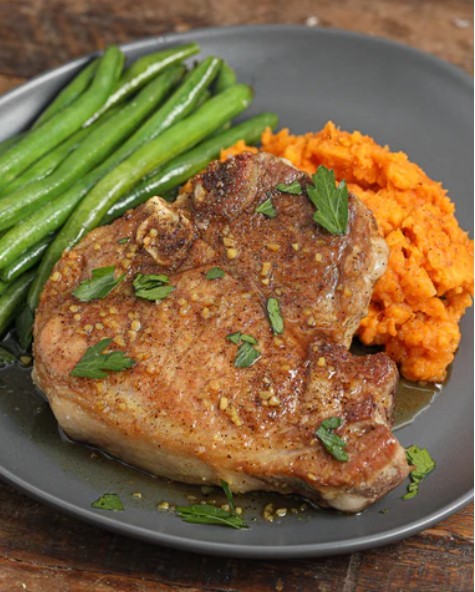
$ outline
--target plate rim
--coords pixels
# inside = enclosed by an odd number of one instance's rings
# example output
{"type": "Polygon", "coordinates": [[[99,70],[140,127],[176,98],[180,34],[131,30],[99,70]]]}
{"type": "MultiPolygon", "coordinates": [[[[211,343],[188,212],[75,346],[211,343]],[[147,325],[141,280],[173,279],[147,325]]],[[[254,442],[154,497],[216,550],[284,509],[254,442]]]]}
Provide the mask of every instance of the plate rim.
{"type": "MultiPolygon", "coordinates": [[[[359,536],[332,542],[276,546],[204,541],[161,532],[122,522],[105,514],[95,513],[92,509],[78,506],[45,491],[18,477],[0,464],[0,477],[14,487],[31,497],[59,511],[98,527],[152,544],[166,546],[195,553],[242,558],[266,559],[275,558],[299,558],[334,555],[374,548],[399,541],[439,522],[464,507],[474,498],[473,487],[448,504],[430,514],[400,526],[376,534],[359,536]]],[[[261,24],[257,25],[238,25],[200,28],[180,33],[166,33],[152,37],[147,37],[116,45],[126,51],[148,48],[156,50],[157,44],[165,45],[191,39],[211,38],[224,32],[237,33],[250,30],[255,33],[273,31],[284,33],[298,31],[305,34],[326,37],[339,37],[391,48],[408,54],[446,72],[473,93],[474,80],[460,68],[430,53],[387,38],[334,28],[309,27],[297,24],[261,24]]],[[[26,92],[34,91],[36,87],[61,74],[71,72],[102,51],[95,51],[41,73],[0,96],[0,107],[26,92]]]]}
{"type": "MultiPolygon", "coordinates": [[[[474,87],[474,79],[461,68],[431,53],[388,38],[337,28],[310,27],[303,24],[268,24],[233,25],[214,27],[205,27],[177,33],[173,32],[140,38],[129,42],[117,44],[119,48],[126,50],[140,49],[148,46],[155,47],[157,42],[164,45],[183,39],[199,37],[213,36],[223,31],[234,33],[244,30],[251,30],[256,32],[277,31],[300,31],[306,34],[333,37],[343,37],[390,47],[406,52],[426,61],[433,66],[444,69],[473,91],[474,87]]],[[[6,102],[25,91],[25,87],[32,89],[54,75],[67,72],[75,69],[92,58],[102,54],[102,50],[96,50],[67,62],[59,66],[50,68],[0,95],[0,107],[6,102]]]]}
{"type": "Polygon", "coordinates": [[[154,545],[161,545],[198,554],[233,557],[245,559],[290,559],[331,556],[371,549],[400,541],[440,522],[468,504],[473,498],[474,492],[473,488],[449,504],[425,517],[412,521],[403,527],[398,527],[380,533],[327,543],[312,543],[304,545],[291,545],[271,546],[234,544],[220,542],[202,541],[160,532],[154,532],[139,526],[121,522],[100,513],[95,513],[89,508],[80,507],[46,492],[18,478],[11,472],[0,466],[0,476],[10,484],[29,496],[49,506],[74,518],[78,518],[95,527],[101,527],[109,531],[154,545]]]}

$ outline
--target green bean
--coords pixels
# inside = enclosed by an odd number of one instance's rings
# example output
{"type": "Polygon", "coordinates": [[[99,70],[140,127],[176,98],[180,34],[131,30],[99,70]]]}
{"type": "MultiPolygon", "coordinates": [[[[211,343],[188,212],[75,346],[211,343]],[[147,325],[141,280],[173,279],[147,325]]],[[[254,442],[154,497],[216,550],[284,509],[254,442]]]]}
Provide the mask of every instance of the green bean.
{"type": "MultiPolygon", "coordinates": [[[[213,94],[217,94],[229,88],[237,83],[237,77],[235,71],[225,62],[223,62],[219,73],[214,83],[212,88],[213,94]]],[[[216,135],[220,134],[223,131],[230,129],[231,125],[231,121],[228,121],[215,132],[216,135]]]]}
{"type": "Polygon", "coordinates": [[[35,129],[44,123],[53,116],[76,100],[87,88],[96,72],[98,64],[98,60],[94,59],[87,65],[81,68],[79,72],[59,93],[56,97],[46,108],[36,120],[31,129],[35,129]]]}
{"type": "Polygon", "coordinates": [[[163,106],[153,114],[127,141],[123,146],[110,157],[115,165],[129,156],[141,146],[157,137],[167,129],[193,111],[201,101],[203,96],[207,93],[206,89],[216,75],[220,65],[220,59],[211,57],[204,60],[192,71],[188,74],[183,82],[169,98],[163,106]]]}
{"type": "Polygon", "coordinates": [[[231,127],[232,126],[232,122],[230,121],[228,121],[219,128],[213,135],[217,136],[218,135],[225,131],[229,130],[231,127]]]}
{"type": "Polygon", "coordinates": [[[5,291],[7,287],[7,283],[1,280],[0,281],[0,296],[5,291]]]}
{"type": "Polygon", "coordinates": [[[213,93],[217,94],[236,84],[237,82],[237,77],[235,71],[225,62],[223,62],[219,73],[217,77],[213,86],[213,93]]]}
{"type": "Polygon", "coordinates": [[[21,257],[23,252],[31,248],[40,241],[59,228],[64,224],[78,203],[103,175],[95,175],[96,169],[89,173],[60,196],[37,210],[20,223],[12,228],[5,234],[6,240],[0,239],[1,254],[6,262],[1,273],[5,272],[15,261],[21,257]]]}
{"type": "Polygon", "coordinates": [[[111,46],[105,52],[101,59],[95,76],[92,83],[88,89],[82,96],[80,101],[75,102],[26,135],[22,140],[0,156],[0,186],[5,186],[36,160],[63,141],[82,126],[86,120],[104,104],[111,92],[116,80],[117,66],[123,59],[123,55],[117,47],[111,46]]]}
{"type": "Polygon", "coordinates": [[[61,144],[43,156],[29,167],[19,176],[15,179],[2,190],[1,194],[7,195],[18,189],[35,181],[38,181],[46,177],[56,169],[71,151],[75,149],[80,143],[90,132],[90,128],[81,128],[61,144]]]}
{"type": "MultiPolygon", "coordinates": [[[[0,241],[0,268],[20,257],[21,253],[64,224],[76,206],[84,196],[101,178],[142,145],[151,140],[181,118],[195,107],[201,97],[207,93],[206,87],[210,84],[219,67],[219,61],[214,58],[206,59],[194,70],[187,77],[183,83],[160,109],[145,122],[130,138],[103,163],[91,171],[57,198],[38,209],[8,231],[0,241]]],[[[160,76],[165,77],[173,69],[169,69],[160,76]]]]}
{"type": "Polygon", "coordinates": [[[7,138],[0,142],[0,154],[2,154],[16,144],[23,138],[26,133],[27,132],[21,132],[7,138]]]}
{"type": "Polygon", "coordinates": [[[15,317],[15,328],[17,340],[23,350],[27,350],[32,343],[34,320],[34,314],[30,311],[29,307],[25,305],[15,317]]]}
{"type": "MultiPolygon", "coordinates": [[[[96,127],[86,138],[73,153],[64,160],[54,173],[42,180],[38,181],[19,189],[0,200],[0,230],[11,228],[16,223],[44,203],[52,199],[61,193],[75,181],[104,160],[117,145],[121,141],[131,133],[137,126],[163,98],[172,85],[176,83],[183,73],[183,67],[178,66],[165,72],[146,86],[133,101],[123,107],[112,117],[96,127]]],[[[4,239],[0,248],[0,268],[7,264],[2,251],[4,239]]]]}
{"type": "Polygon", "coordinates": [[[35,274],[35,270],[31,270],[19,278],[14,282],[8,285],[6,289],[0,297],[0,339],[4,334],[9,327],[18,311],[22,306],[26,298],[30,285],[32,282],[35,274]]]}
{"type": "MultiPolygon", "coordinates": [[[[141,145],[154,138],[177,121],[185,116],[198,106],[202,101],[210,96],[206,88],[217,74],[221,61],[213,57],[203,60],[197,68],[190,72],[183,83],[161,108],[154,114],[128,139],[126,143],[105,162],[102,168],[103,172],[108,172],[112,165],[116,165],[141,145]]],[[[98,181],[97,175],[93,175],[93,180],[98,181]]],[[[87,179],[85,185],[91,187],[87,179]]],[[[75,199],[74,204],[78,203],[75,199]]]]}
{"type": "Polygon", "coordinates": [[[127,210],[134,208],[143,203],[150,197],[156,195],[162,195],[186,181],[191,177],[205,169],[212,160],[219,157],[220,151],[233,145],[239,140],[243,140],[248,144],[254,144],[259,142],[263,131],[268,127],[275,128],[278,122],[278,117],[272,113],[265,113],[249,119],[213,137],[198,145],[190,151],[179,156],[137,185],[134,189],[111,206],[102,220],[101,225],[107,224],[124,214],[127,210]]]}
{"type": "Polygon", "coordinates": [[[38,242],[31,247],[24,251],[20,257],[14,261],[0,272],[0,279],[6,282],[11,282],[36,265],[41,259],[47,248],[53,239],[53,235],[49,235],[38,242]]]}
{"type": "Polygon", "coordinates": [[[118,112],[118,106],[110,110],[91,126],[87,128],[82,128],[58,146],[38,160],[25,171],[4,189],[4,192],[0,193],[0,199],[5,196],[30,183],[43,179],[53,172],[70,153],[77,148],[82,141],[91,133],[91,131],[109,119],[118,112]]]}
{"type": "Polygon", "coordinates": [[[122,77],[117,88],[95,114],[93,114],[87,122],[87,126],[91,123],[112,106],[124,100],[145,85],[159,73],[169,66],[180,63],[187,58],[199,52],[199,46],[195,43],[191,43],[174,48],[152,53],[136,60],[126,71],[122,77]]]}
{"type": "Polygon", "coordinates": [[[196,109],[200,108],[202,105],[210,99],[212,95],[210,91],[209,90],[205,90],[196,103],[195,108],[196,109]]]}
{"type": "Polygon", "coordinates": [[[187,118],[179,122],[155,139],[141,147],[104,177],[86,196],[53,241],[40,264],[35,281],[29,292],[28,305],[33,312],[36,308],[41,291],[54,265],[66,248],[70,248],[89,231],[98,225],[110,207],[133,187],[142,178],[148,173],[197,144],[225,122],[242,112],[252,100],[252,91],[247,85],[237,85],[214,97],[187,118]]]}

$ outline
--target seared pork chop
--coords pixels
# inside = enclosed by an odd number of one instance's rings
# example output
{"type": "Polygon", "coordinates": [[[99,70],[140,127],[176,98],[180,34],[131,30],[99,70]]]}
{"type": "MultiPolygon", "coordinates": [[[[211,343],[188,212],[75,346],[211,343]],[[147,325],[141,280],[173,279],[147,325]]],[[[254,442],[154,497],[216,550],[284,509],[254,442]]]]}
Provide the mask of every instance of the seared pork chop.
{"type": "Polygon", "coordinates": [[[191,189],[172,205],[157,197],[110,225],[93,230],[75,248],[63,254],[44,289],[35,322],[35,380],[47,396],[60,425],[74,439],[95,444],[115,456],[158,475],[191,483],[216,484],[225,479],[235,493],[258,489],[301,494],[315,502],[350,512],[358,512],[401,482],[409,473],[404,451],[389,429],[398,370],[385,354],[357,357],[347,351],[351,338],[367,308],[373,285],[384,270],[388,253],[371,214],[355,196],[350,196],[348,232],[344,236],[331,235],[312,221],[313,208],[306,197],[277,192],[276,185],[298,179],[304,187],[311,180],[284,161],[263,153],[256,155],[245,154],[211,166],[192,181],[191,189]],[[113,339],[110,349],[123,351],[137,362],[135,367],[97,379],[73,377],[69,374],[88,348],[106,337],[113,339]],[[115,265],[116,276],[124,272],[127,278],[104,298],[82,303],[72,293],[81,281],[91,277],[93,269],[115,265]],[[162,301],[153,302],[135,297],[132,283],[137,274],[167,274],[175,290],[162,301]],[[344,421],[335,432],[346,441],[347,463],[336,460],[314,433],[324,419],[337,416],[344,421]],[[238,346],[226,337],[238,331],[254,337],[260,356],[251,367],[235,367],[238,346]],[[272,295],[280,300],[285,329],[283,335],[273,335],[265,310],[266,299],[272,295]],[[273,219],[255,211],[257,206],[270,197],[278,214],[273,219]],[[205,274],[216,265],[225,271],[224,277],[211,280],[205,274]]]}

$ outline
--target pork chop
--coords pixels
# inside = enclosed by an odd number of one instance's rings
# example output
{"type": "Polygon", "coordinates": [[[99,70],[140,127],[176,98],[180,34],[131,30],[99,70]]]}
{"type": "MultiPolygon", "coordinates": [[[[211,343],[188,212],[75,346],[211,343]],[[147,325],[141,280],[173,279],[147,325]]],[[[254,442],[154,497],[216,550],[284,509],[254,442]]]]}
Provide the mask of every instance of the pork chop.
{"type": "Polygon", "coordinates": [[[391,416],[397,377],[396,367],[384,353],[355,358],[348,350],[351,338],[367,308],[374,283],[384,271],[388,253],[370,212],[354,195],[350,195],[348,232],[344,235],[331,235],[312,220],[313,209],[305,196],[288,195],[277,190],[276,185],[298,179],[304,187],[310,179],[282,160],[263,153],[256,155],[244,154],[213,165],[193,180],[190,190],[171,205],[157,196],[112,224],[90,232],[75,248],[63,254],[44,289],[36,316],[34,336],[34,379],[47,396],[57,420],[71,438],[95,444],[115,456],[155,474],[190,483],[218,484],[225,479],[234,492],[261,490],[300,494],[319,504],[357,513],[401,482],[408,474],[405,452],[391,432],[391,416]],[[106,337],[114,339],[109,349],[122,351],[137,362],[134,367],[97,380],[69,375],[87,349],[106,337]],[[127,278],[104,298],[82,303],[71,293],[96,268],[115,265],[116,276],[125,273],[127,278]],[[154,302],[135,297],[133,281],[137,274],[167,274],[174,289],[164,300],[154,302]],[[336,432],[346,442],[347,462],[341,462],[330,454],[315,433],[322,421],[333,416],[343,420],[336,432]],[[260,357],[249,367],[235,367],[238,345],[227,338],[237,331],[254,337],[260,357]],[[277,297],[284,321],[284,334],[274,336],[265,312],[266,298],[277,297]],[[255,211],[257,206],[270,197],[278,214],[273,219],[255,211]],[[210,280],[205,275],[217,265],[225,272],[223,277],[210,280]]]}

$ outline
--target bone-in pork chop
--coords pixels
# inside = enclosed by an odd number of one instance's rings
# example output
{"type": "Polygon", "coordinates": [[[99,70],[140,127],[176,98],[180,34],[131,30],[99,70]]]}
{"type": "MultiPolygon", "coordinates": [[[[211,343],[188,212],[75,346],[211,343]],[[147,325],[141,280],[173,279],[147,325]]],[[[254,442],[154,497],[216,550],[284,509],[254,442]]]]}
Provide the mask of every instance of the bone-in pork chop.
{"type": "Polygon", "coordinates": [[[108,226],[93,230],[58,262],[43,292],[35,323],[35,380],[47,396],[60,425],[74,439],[94,444],[116,456],[155,474],[191,483],[216,484],[225,479],[235,493],[258,489],[301,494],[318,503],[351,512],[359,511],[399,484],[408,472],[405,452],[391,432],[391,415],[398,370],[385,354],[357,357],[347,351],[351,338],[367,308],[373,285],[386,266],[387,250],[369,210],[352,194],[349,200],[349,223],[346,235],[332,235],[312,221],[313,207],[305,196],[278,192],[276,185],[298,180],[304,188],[311,179],[282,160],[263,153],[256,155],[245,154],[211,166],[192,181],[191,189],[172,205],[157,197],[108,226]],[[113,338],[110,349],[122,351],[136,362],[135,367],[95,379],[69,375],[87,349],[105,338],[113,338]],[[104,298],[81,303],[72,293],[96,268],[114,265],[116,277],[125,272],[126,279],[104,298]],[[151,301],[136,297],[132,283],[137,274],[167,274],[174,289],[164,300],[151,301]],[[323,420],[338,416],[343,422],[334,432],[345,441],[346,462],[333,457],[315,433],[323,420]],[[240,343],[227,338],[236,331],[252,337],[260,357],[249,367],[235,367],[240,343]],[[274,335],[266,313],[266,300],[271,296],[279,301],[284,322],[284,334],[274,335]],[[277,214],[273,219],[254,210],[270,197],[277,214]],[[223,277],[208,280],[206,274],[216,265],[225,272],[223,277]]]}

